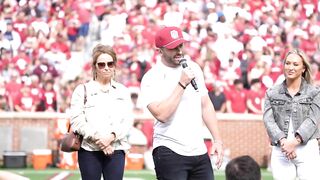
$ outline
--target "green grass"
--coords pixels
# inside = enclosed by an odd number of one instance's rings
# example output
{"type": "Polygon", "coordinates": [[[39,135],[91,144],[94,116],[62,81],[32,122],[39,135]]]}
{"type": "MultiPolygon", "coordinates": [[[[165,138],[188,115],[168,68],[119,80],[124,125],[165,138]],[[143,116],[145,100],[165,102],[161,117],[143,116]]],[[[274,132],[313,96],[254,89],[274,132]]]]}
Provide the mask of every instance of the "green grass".
{"type": "MultiPolygon", "coordinates": [[[[4,170],[12,172],[29,178],[32,180],[47,180],[54,176],[56,174],[66,171],[71,173],[71,174],[68,179],[69,180],[80,180],[80,174],[79,170],[66,170],[53,168],[49,168],[45,170],[35,170],[31,168],[27,168],[23,169],[0,169],[0,171],[4,170]]],[[[125,178],[140,178],[144,180],[152,180],[156,179],[155,176],[154,172],[149,170],[142,170],[138,171],[134,170],[126,170],[125,173],[125,178]]],[[[273,180],[271,173],[267,171],[264,169],[262,169],[262,174],[263,180],[273,180]]],[[[225,180],[225,173],[222,171],[215,171],[215,180],[225,180]]]]}

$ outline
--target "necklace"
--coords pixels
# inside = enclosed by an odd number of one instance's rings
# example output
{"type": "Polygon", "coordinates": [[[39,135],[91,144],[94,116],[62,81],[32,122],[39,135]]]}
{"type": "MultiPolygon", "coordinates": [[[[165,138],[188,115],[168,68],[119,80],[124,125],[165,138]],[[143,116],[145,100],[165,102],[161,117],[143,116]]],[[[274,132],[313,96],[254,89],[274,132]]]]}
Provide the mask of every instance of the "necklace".
{"type": "Polygon", "coordinates": [[[109,93],[110,88],[111,86],[111,82],[106,82],[108,83],[100,81],[96,81],[100,91],[104,93],[109,93]]]}
{"type": "Polygon", "coordinates": [[[300,88],[287,88],[287,89],[289,93],[292,97],[294,96],[299,92],[300,88]]]}
{"type": "Polygon", "coordinates": [[[105,93],[109,93],[109,90],[105,90],[101,88],[101,90],[100,88],[101,92],[105,93]]]}
{"type": "Polygon", "coordinates": [[[109,86],[106,86],[100,85],[100,91],[104,93],[109,93],[109,86]]]}

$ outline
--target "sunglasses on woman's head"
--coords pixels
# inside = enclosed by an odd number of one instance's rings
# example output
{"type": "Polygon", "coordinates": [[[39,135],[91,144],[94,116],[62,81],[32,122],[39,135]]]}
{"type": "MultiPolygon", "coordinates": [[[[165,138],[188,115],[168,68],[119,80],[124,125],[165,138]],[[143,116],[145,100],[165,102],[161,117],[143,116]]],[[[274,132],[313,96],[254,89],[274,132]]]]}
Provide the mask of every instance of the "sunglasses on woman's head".
{"type": "Polygon", "coordinates": [[[115,64],[112,60],[112,62],[106,62],[108,63],[102,62],[98,62],[97,64],[99,69],[104,69],[106,66],[107,64],[108,68],[112,68],[116,65],[115,64]]]}

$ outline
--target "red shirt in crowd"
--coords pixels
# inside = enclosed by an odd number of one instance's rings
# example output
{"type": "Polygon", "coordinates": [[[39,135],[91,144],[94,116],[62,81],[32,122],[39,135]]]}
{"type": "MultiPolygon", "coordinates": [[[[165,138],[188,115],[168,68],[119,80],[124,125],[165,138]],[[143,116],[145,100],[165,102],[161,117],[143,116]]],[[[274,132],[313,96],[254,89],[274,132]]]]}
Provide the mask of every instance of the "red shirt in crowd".
{"type": "Polygon", "coordinates": [[[318,48],[317,45],[316,38],[313,37],[313,35],[309,35],[312,36],[308,39],[305,39],[301,42],[300,47],[305,53],[307,55],[310,57],[314,55],[314,52],[316,52],[318,48]]]}
{"type": "Polygon", "coordinates": [[[19,82],[17,82],[17,76],[11,76],[11,80],[5,84],[5,88],[10,96],[13,98],[17,96],[19,94],[19,90],[24,86],[19,82]]]}
{"type": "Polygon", "coordinates": [[[9,63],[9,59],[7,58],[3,58],[1,59],[0,60],[0,71],[2,71],[6,69],[8,67],[9,63]]]}
{"type": "Polygon", "coordinates": [[[43,107],[44,111],[56,111],[57,109],[57,95],[55,91],[51,90],[47,91],[42,92],[41,103],[43,107]]]}
{"type": "Polygon", "coordinates": [[[58,49],[58,51],[63,53],[65,54],[67,59],[70,59],[71,55],[70,47],[67,45],[66,41],[63,37],[62,35],[58,35],[57,40],[57,41],[52,43],[51,46],[53,48],[58,49]]]}
{"type": "MultiPolygon", "coordinates": [[[[262,112],[263,109],[262,108],[264,96],[264,91],[261,90],[261,91],[248,90],[247,95],[247,100],[250,100],[252,104],[255,108],[261,112],[262,112]]],[[[254,112],[248,108],[248,112],[251,113],[256,113],[254,112]]],[[[258,112],[257,114],[259,114],[258,112]]]]}
{"type": "Polygon", "coordinates": [[[246,91],[245,89],[240,90],[233,88],[232,87],[229,91],[225,91],[226,97],[227,99],[231,104],[232,113],[243,113],[247,112],[247,107],[246,102],[247,98],[246,91]]]}
{"type": "Polygon", "coordinates": [[[38,83],[34,83],[29,86],[30,88],[30,93],[32,97],[34,100],[35,104],[39,104],[43,93],[43,89],[40,86],[39,81],[38,83]]]}
{"type": "Polygon", "coordinates": [[[15,68],[17,69],[15,70],[18,70],[20,75],[24,75],[29,69],[29,66],[32,62],[30,58],[26,55],[25,49],[21,49],[20,51],[19,49],[19,52],[17,56],[13,57],[12,62],[13,63],[15,68]]]}
{"type": "Polygon", "coordinates": [[[24,86],[16,97],[15,96],[14,103],[14,107],[16,111],[21,112],[21,111],[34,112],[36,109],[36,102],[32,95],[30,91],[30,87],[26,86],[24,86]]]}
{"type": "Polygon", "coordinates": [[[42,95],[40,104],[38,108],[42,111],[57,111],[57,94],[55,90],[54,89],[54,81],[52,80],[48,80],[50,81],[45,82],[42,95]]]}

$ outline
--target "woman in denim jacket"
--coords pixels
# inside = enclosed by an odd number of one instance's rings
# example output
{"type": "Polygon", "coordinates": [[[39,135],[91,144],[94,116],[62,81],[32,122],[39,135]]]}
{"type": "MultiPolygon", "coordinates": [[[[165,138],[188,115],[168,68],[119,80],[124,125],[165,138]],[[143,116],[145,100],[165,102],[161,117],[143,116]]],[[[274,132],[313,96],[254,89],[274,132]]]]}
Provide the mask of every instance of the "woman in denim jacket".
{"type": "Polygon", "coordinates": [[[291,50],[286,56],[284,63],[284,71],[285,79],[282,83],[271,88],[267,91],[265,100],[265,108],[263,118],[272,146],[271,164],[273,176],[275,180],[293,180],[297,177],[302,180],[313,180],[320,179],[320,160],[319,149],[317,140],[320,136],[319,132],[320,112],[320,89],[311,84],[311,72],[310,65],[304,53],[300,50],[291,50]]]}

